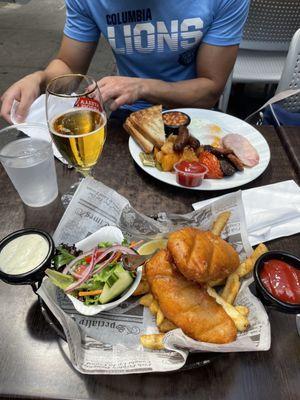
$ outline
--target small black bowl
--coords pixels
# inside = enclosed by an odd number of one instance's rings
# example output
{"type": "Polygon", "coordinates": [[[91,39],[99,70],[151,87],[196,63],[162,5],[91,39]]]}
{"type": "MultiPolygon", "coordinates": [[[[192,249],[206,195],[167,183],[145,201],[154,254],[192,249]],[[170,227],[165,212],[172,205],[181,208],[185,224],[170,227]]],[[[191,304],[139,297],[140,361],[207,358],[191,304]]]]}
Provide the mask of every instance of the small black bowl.
{"type": "Polygon", "coordinates": [[[51,261],[55,253],[55,245],[51,236],[47,232],[33,228],[28,228],[26,229],[22,229],[12,233],[4,238],[0,242],[0,252],[11,241],[21,236],[29,234],[37,234],[42,236],[48,242],[49,246],[48,252],[44,260],[38,265],[33,269],[25,273],[21,274],[8,274],[0,270],[0,279],[9,284],[18,285],[27,285],[25,284],[33,285],[37,282],[41,282],[44,276],[44,272],[46,268],[51,266],[51,261]]]}
{"type": "Polygon", "coordinates": [[[187,122],[183,124],[177,125],[168,125],[165,123],[164,122],[165,133],[167,137],[172,134],[173,134],[177,135],[179,131],[179,127],[182,126],[187,126],[190,124],[191,120],[191,118],[185,113],[181,111],[171,110],[167,110],[169,111],[165,111],[162,113],[163,115],[169,113],[178,113],[182,114],[187,117],[187,122]]]}
{"type": "Polygon", "coordinates": [[[292,304],[284,302],[274,297],[265,287],[262,282],[260,277],[260,273],[262,269],[265,262],[274,259],[280,260],[285,262],[297,269],[300,269],[300,258],[296,256],[286,252],[278,251],[270,251],[260,256],[256,262],[254,268],[254,277],[257,293],[260,298],[265,305],[285,313],[289,313],[296,314],[300,313],[300,304],[292,304]]]}

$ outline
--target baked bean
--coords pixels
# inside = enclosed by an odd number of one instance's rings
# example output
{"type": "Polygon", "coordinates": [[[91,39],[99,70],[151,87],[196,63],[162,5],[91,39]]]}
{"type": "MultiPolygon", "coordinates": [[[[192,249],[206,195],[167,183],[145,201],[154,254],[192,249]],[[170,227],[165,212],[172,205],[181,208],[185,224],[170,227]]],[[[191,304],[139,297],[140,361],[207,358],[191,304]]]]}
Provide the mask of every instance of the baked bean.
{"type": "Polygon", "coordinates": [[[174,126],[185,125],[188,121],[188,116],[178,111],[171,111],[173,112],[169,112],[165,113],[162,115],[163,119],[165,125],[174,126]]]}

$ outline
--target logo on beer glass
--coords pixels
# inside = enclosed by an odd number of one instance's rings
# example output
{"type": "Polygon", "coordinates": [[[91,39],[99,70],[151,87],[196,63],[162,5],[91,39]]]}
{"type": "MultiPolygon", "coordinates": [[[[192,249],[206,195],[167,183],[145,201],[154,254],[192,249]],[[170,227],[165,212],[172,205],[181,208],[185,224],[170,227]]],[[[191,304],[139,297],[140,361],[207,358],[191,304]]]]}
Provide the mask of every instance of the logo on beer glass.
{"type": "Polygon", "coordinates": [[[74,105],[74,107],[89,109],[94,111],[103,112],[103,110],[99,101],[93,98],[85,97],[79,97],[76,101],[74,105]]]}

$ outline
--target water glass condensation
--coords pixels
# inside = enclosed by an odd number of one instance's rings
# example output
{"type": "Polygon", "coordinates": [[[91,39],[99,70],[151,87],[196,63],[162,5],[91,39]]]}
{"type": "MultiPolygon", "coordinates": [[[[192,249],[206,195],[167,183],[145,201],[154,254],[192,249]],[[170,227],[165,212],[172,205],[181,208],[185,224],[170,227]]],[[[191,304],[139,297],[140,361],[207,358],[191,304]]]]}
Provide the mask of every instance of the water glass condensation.
{"type": "Polygon", "coordinates": [[[39,207],[47,205],[56,199],[58,191],[54,158],[52,147],[52,141],[47,128],[44,124],[28,124],[24,123],[5,128],[0,131],[0,160],[3,166],[24,203],[29,206],[34,207],[39,207]]]}

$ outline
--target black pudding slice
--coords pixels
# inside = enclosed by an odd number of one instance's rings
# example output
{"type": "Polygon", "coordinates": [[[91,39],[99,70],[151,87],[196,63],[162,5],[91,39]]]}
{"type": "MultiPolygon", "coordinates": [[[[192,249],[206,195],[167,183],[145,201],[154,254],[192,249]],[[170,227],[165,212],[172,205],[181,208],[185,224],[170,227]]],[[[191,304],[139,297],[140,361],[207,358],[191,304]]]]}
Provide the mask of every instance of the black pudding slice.
{"type": "Polygon", "coordinates": [[[220,164],[222,172],[223,172],[224,176],[231,176],[236,172],[236,168],[228,161],[224,158],[223,159],[219,159],[220,164]]]}

